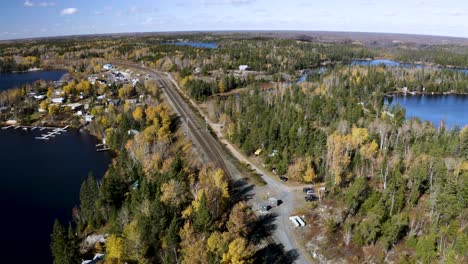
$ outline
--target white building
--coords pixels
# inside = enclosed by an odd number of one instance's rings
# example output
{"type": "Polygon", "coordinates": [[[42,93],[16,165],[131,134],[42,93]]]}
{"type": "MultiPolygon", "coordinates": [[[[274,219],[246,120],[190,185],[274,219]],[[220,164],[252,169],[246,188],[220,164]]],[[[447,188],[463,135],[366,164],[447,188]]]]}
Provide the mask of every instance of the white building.
{"type": "Polygon", "coordinates": [[[239,68],[240,71],[245,71],[250,67],[247,65],[240,65],[239,68]]]}
{"type": "Polygon", "coordinates": [[[84,117],[86,122],[90,122],[93,121],[94,117],[93,115],[85,115],[84,117]]]}
{"type": "Polygon", "coordinates": [[[37,100],[41,100],[45,98],[45,95],[34,95],[34,98],[37,100]]]}
{"type": "Polygon", "coordinates": [[[82,108],[83,105],[80,103],[72,103],[68,104],[65,106],[70,107],[70,109],[74,111],[82,108]]]}
{"type": "Polygon", "coordinates": [[[115,68],[112,64],[105,64],[104,66],[103,64],[103,69],[106,70],[111,70],[115,68]]]}
{"type": "Polygon", "coordinates": [[[53,98],[50,100],[54,103],[58,104],[62,104],[64,100],[64,99],[63,97],[59,97],[57,98],[53,98]]]}

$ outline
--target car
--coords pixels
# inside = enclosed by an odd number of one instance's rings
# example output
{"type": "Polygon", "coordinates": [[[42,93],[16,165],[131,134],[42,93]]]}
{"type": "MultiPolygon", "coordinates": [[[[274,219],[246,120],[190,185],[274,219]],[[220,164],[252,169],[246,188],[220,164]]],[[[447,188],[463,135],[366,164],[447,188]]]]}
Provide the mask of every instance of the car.
{"type": "Polygon", "coordinates": [[[304,187],[303,190],[304,193],[306,193],[311,190],[313,190],[313,188],[311,187],[304,187]]]}
{"type": "Polygon", "coordinates": [[[311,196],[315,195],[315,193],[313,189],[309,190],[305,193],[309,196],[310,195],[313,195],[311,196]]]}
{"type": "Polygon", "coordinates": [[[284,176],[281,176],[279,177],[281,181],[286,182],[288,181],[288,178],[284,176]]]}
{"type": "Polygon", "coordinates": [[[312,201],[316,200],[315,196],[310,195],[306,195],[308,196],[305,196],[305,200],[308,201],[312,201]]]}

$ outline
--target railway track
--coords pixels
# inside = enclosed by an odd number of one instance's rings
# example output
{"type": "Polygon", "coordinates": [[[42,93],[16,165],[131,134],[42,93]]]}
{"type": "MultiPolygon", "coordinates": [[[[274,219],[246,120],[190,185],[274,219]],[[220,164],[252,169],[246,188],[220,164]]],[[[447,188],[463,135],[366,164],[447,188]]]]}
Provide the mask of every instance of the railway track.
{"type": "MultiPolygon", "coordinates": [[[[162,89],[168,100],[170,105],[174,108],[175,112],[182,118],[187,127],[193,141],[201,150],[204,154],[207,160],[211,162],[217,167],[223,169],[227,178],[232,182],[238,180],[242,180],[241,174],[234,164],[234,159],[214,135],[207,129],[208,125],[205,120],[196,114],[196,110],[193,110],[178,91],[174,83],[171,82],[165,74],[142,66],[125,62],[115,62],[114,64],[126,67],[137,69],[145,72],[155,78],[162,89]]],[[[282,244],[289,243],[289,249],[294,249],[295,247],[291,245],[291,239],[275,234],[264,237],[264,241],[269,245],[282,244]]],[[[295,263],[308,263],[301,254],[295,263]]],[[[288,233],[278,219],[277,227],[283,230],[283,233],[288,234],[288,233]]],[[[274,188],[270,193],[275,193],[274,188]]],[[[290,215],[282,215],[285,217],[290,215]]]]}

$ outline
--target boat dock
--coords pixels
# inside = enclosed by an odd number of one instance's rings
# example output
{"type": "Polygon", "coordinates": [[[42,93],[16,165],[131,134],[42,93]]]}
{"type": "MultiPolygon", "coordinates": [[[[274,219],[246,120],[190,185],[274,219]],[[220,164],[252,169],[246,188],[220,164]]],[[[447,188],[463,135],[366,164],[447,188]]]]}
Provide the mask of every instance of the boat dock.
{"type": "Polygon", "coordinates": [[[40,131],[47,130],[51,130],[51,131],[45,134],[43,134],[39,137],[35,137],[36,139],[41,140],[48,140],[52,137],[55,137],[56,135],[60,135],[61,133],[66,132],[69,127],[68,125],[62,128],[54,127],[50,127],[30,126],[19,126],[9,125],[11,126],[2,127],[2,130],[6,130],[11,128],[15,130],[20,128],[25,131],[31,130],[30,131],[36,130],[36,129],[40,131]]]}
{"type": "Polygon", "coordinates": [[[97,144],[95,145],[97,153],[98,152],[108,151],[111,149],[107,146],[106,145],[104,140],[103,143],[97,144]]]}
{"type": "MultiPolygon", "coordinates": [[[[58,127],[47,127],[35,126],[9,125],[11,126],[7,126],[0,128],[3,130],[11,129],[16,130],[21,128],[22,130],[27,131],[31,131],[36,130],[41,131],[46,130],[50,130],[50,131],[35,138],[39,140],[49,140],[49,139],[61,134],[62,133],[66,132],[69,127],[68,125],[62,128],[58,127]]],[[[99,151],[103,151],[108,150],[103,144],[103,148],[98,150],[99,151]]]]}
{"type": "MultiPolygon", "coordinates": [[[[52,128],[54,129],[50,132],[46,134],[42,134],[41,137],[36,137],[36,139],[43,140],[48,140],[52,137],[56,137],[54,136],[59,135],[63,132],[66,132],[66,129],[70,126],[66,126],[62,128],[52,128]]],[[[43,130],[42,128],[41,131],[43,130]]]]}

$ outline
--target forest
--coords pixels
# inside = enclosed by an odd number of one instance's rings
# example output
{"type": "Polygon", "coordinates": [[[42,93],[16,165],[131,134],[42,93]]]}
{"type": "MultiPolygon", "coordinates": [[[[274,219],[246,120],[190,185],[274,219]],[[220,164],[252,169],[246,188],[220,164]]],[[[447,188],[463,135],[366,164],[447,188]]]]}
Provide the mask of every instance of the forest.
{"type": "Polygon", "coordinates": [[[264,149],[262,157],[267,168],[296,181],[317,184],[325,184],[330,191],[328,199],[344,203],[332,203],[335,208],[340,208],[343,213],[342,217],[325,223],[325,231],[331,234],[342,234],[344,239],[336,241],[349,247],[356,246],[361,248],[376,247],[378,259],[383,260],[385,254],[393,250],[406,253],[395,259],[401,263],[419,261],[426,263],[437,261],[445,263],[460,263],[465,260],[468,243],[466,230],[468,198],[468,127],[449,129],[416,119],[405,120],[405,109],[384,104],[384,94],[398,87],[425,87],[428,92],[439,91],[445,87],[466,93],[468,88],[467,75],[450,72],[441,72],[373,67],[338,67],[308,82],[290,86],[279,86],[265,90],[256,88],[241,94],[213,99],[215,108],[225,128],[225,134],[248,155],[252,155],[258,149],[264,149]]]}
{"type": "MultiPolygon", "coordinates": [[[[224,136],[249,157],[258,149],[264,149],[258,157],[267,169],[288,177],[292,183],[327,187],[327,196],[320,202],[314,201],[302,212],[317,223],[318,231],[311,230],[308,239],[325,238],[315,242],[321,250],[314,252],[331,261],[345,260],[352,263],[393,261],[397,263],[467,263],[468,237],[466,226],[468,222],[468,127],[451,129],[413,118],[405,120],[405,109],[387,105],[385,98],[396,92],[411,91],[423,93],[468,93],[468,74],[437,66],[468,67],[467,47],[446,45],[419,47],[403,44],[386,48],[366,46],[358,43],[330,43],[238,35],[195,34],[189,35],[128,36],[124,37],[54,40],[39,40],[16,45],[2,44],[0,70],[6,72],[33,66],[67,69],[76,76],[99,73],[102,64],[115,61],[130,61],[171,74],[189,96],[198,103],[210,105],[214,122],[222,123],[224,136]],[[423,62],[429,66],[424,68],[349,66],[351,59],[383,58],[412,63],[423,62]],[[217,42],[218,48],[210,49],[171,45],[174,40],[217,42]],[[238,66],[249,65],[248,73],[238,72],[238,66]],[[328,218],[321,216],[324,207],[332,212],[328,218]],[[296,83],[297,78],[308,73],[305,82],[296,83]]],[[[106,253],[105,263],[268,263],[264,252],[259,252],[256,246],[264,236],[253,212],[243,201],[239,201],[223,171],[199,161],[193,153],[192,144],[179,129],[180,122],[167,105],[157,84],[147,82],[131,91],[119,86],[108,88],[124,99],[129,92],[145,96],[144,103],[136,106],[122,105],[104,110],[94,109],[95,122],[90,130],[105,137],[116,156],[104,179],[97,179],[91,174],[81,187],[80,205],[73,209],[73,223],[54,223],[51,248],[55,263],[75,263],[84,256],[106,253]],[[105,243],[82,248],[83,240],[90,234],[109,234],[105,243]]],[[[0,103],[17,103],[25,93],[24,89],[0,93],[0,103]]],[[[67,95],[74,96],[86,86],[75,82],[67,90],[67,95]]],[[[92,94],[99,94],[99,87],[88,87],[92,94]]],[[[278,263],[288,263],[285,259],[278,258],[278,263]]]]}

